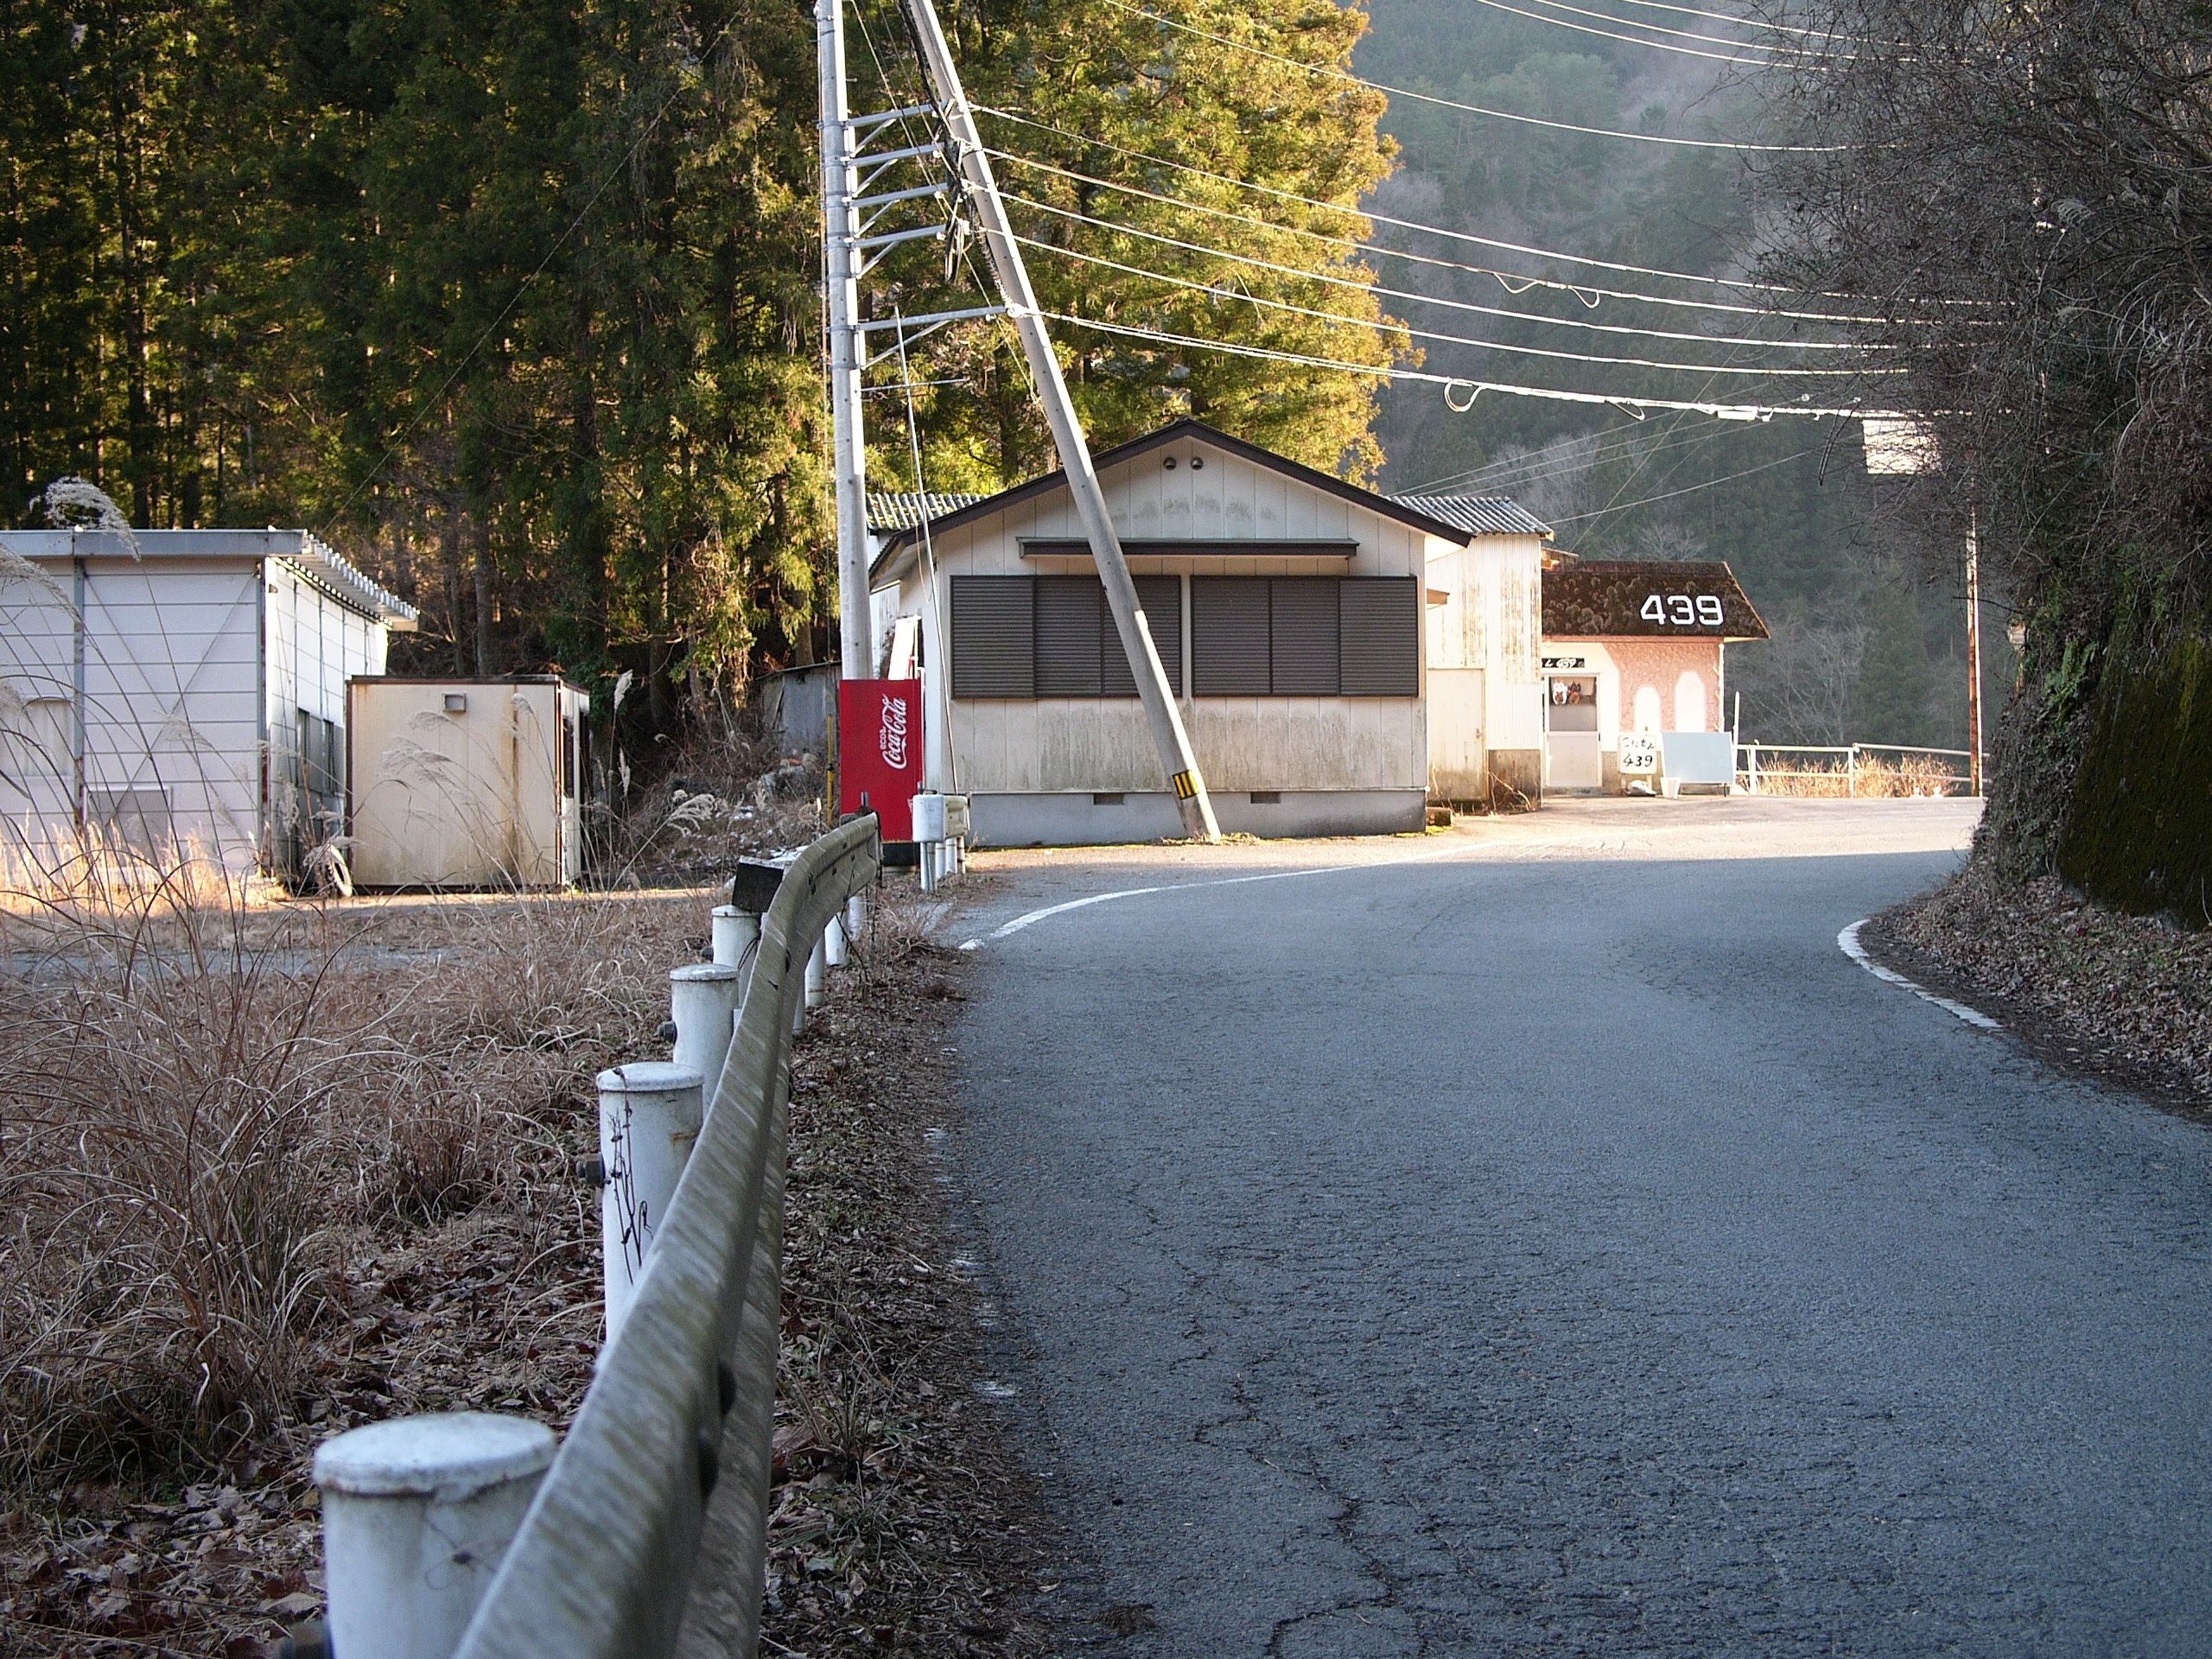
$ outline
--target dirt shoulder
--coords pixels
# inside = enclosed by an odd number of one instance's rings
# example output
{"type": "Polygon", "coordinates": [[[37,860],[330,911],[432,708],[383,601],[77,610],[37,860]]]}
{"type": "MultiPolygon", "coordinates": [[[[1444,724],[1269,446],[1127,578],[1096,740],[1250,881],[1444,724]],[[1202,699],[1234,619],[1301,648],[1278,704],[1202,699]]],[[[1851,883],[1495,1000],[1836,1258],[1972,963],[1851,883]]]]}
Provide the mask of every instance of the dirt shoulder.
{"type": "Polygon", "coordinates": [[[1936,890],[1874,918],[1860,937],[1875,956],[1916,980],[1999,1016],[2016,1036],[2052,1062],[2122,1084],[2178,1109],[2212,1119],[2212,931],[2189,931],[2155,918],[2131,917],[2088,902],[2051,878],[2022,886],[2002,885],[1971,868],[1936,890]]]}
{"type": "MultiPolygon", "coordinates": [[[[137,1380],[116,1396],[78,1399],[69,1456],[28,1444],[0,1500],[0,1656],[263,1656],[288,1625],[321,1613],[319,1518],[308,1464],[319,1441],[356,1423],[463,1408],[519,1413],[565,1428],[589,1381],[600,1332],[597,1202],[572,1171],[596,1146],[594,1072],[656,1052],[669,969],[699,955],[711,893],[399,912],[390,931],[346,918],[346,1006],[407,1009],[404,1071],[384,1066],[366,1045],[391,1016],[346,1014],[363,1032],[313,1109],[377,1134],[302,1142],[322,1193],[342,1168],[357,1192],[315,1242],[316,1276],[283,1338],[296,1346],[281,1398],[164,1454],[138,1421],[181,1357],[176,1333],[116,1338],[112,1363],[137,1380]]],[[[1026,1606],[1039,1557],[1038,1506],[978,1382],[973,1290],[962,1277],[932,1132],[955,1127],[950,1042],[968,963],[926,938],[912,905],[894,903],[796,1050],[766,1635],[768,1653],[1011,1656],[1042,1649],[1026,1606]]],[[[12,1410],[61,1409],[52,1363],[20,1328],[0,1335],[0,1374],[12,1410]]],[[[23,1160],[53,1152],[56,1092],[22,1088],[0,1104],[0,1141],[23,1160]]],[[[109,1017],[69,987],[17,977],[0,985],[20,1024],[75,994],[78,1021],[109,1017]]],[[[25,1230],[0,1238],[0,1266],[36,1278],[53,1255],[25,1230]]],[[[254,984],[257,1001],[276,1001],[296,978],[288,948],[254,984]]],[[[231,976],[208,976],[206,995],[226,995],[231,976]]]]}

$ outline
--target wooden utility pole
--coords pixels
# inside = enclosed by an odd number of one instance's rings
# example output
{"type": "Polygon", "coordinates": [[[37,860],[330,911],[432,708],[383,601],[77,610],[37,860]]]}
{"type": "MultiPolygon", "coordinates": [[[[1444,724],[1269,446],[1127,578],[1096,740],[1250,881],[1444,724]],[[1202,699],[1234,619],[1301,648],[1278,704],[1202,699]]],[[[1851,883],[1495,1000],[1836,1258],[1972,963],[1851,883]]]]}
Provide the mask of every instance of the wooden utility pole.
{"type": "Polygon", "coordinates": [[[996,186],[993,171],[931,0],[905,0],[929,84],[952,141],[966,194],[1007,314],[1015,327],[1158,749],[1187,834],[1196,840],[1217,841],[1220,834],[1204,782],[1109,516],[1083,431],[996,186]]]}
{"type": "Polygon", "coordinates": [[[1967,609],[1967,704],[1969,728],[1969,779],[1971,796],[1979,798],[1984,794],[1980,625],[1978,565],[1978,509],[1971,508],[1967,546],[1966,582],[1967,609]]]}

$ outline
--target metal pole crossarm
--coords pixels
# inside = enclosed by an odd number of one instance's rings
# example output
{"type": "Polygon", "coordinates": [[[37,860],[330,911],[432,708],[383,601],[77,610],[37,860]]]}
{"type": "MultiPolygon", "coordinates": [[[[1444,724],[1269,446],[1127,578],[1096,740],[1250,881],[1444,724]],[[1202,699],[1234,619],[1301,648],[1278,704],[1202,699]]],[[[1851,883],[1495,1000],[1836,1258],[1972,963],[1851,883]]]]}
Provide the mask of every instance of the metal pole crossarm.
{"type": "Polygon", "coordinates": [[[866,115],[849,118],[848,129],[855,136],[854,151],[857,156],[865,148],[866,136],[888,124],[906,119],[936,115],[935,105],[925,104],[866,115]]]}
{"type": "Polygon", "coordinates": [[[916,314],[901,318],[896,316],[864,319],[855,325],[862,332],[905,328],[908,341],[918,338],[918,330],[940,327],[957,321],[997,317],[1007,315],[1007,308],[1001,305],[992,305],[931,313],[916,314]]]}
{"type": "Polygon", "coordinates": [[[863,251],[925,238],[940,238],[945,235],[949,226],[941,224],[856,238],[852,244],[855,248],[863,251]]]}
{"type": "Polygon", "coordinates": [[[1217,842],[1220,833],[1177,702],[1138,600],[1080,423],[1049,336],[952,56],[931,0],[903,0],[930,86],[953,142],[959,169],[969,187],[968,203],[1027,359],[1152,732],[1188,836],[1217,842]]]}
{"type": "Polygon", "coordinates": [[[908,200],[941,194],[951,188],[950,181],[940,181],[932,183],[856,199],[855,207],[862,211],[908,200]]]}
{"type": "Polygon", "coordinates": [[[944,154],[945,146],[942,143],[902,148],[857,159],[870,178],[883,168],[902,161],[944,154]]]}

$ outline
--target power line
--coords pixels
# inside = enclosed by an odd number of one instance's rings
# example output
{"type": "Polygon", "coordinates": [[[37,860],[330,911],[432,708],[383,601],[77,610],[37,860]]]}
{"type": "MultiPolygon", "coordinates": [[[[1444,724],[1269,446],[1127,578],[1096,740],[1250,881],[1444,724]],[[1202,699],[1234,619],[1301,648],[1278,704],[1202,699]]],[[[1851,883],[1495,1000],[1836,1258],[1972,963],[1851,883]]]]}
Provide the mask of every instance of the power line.
{"type": "Polygon", "coordinates": [[[1790,145],[1683,138],[1582,125],[1506,111],[1374,82],[1330,66],[1312,64],[1154,13],[1122,0],[1104,0],[1107,4],[1185,34],[1321,77],[1332,79],[1399,98],[1502,120],[1579,134],[1663,145],[1749,153],[1836,153],[1857,148],[1850,145],[1790,145]]]}
{"type": "Polygon", "coordinates": [[[1864,44],[1859,37],[1840,35],[1801,25],[1792,25],[1716,12],[1683,5],[1669,3],[1665,0],[1616,0],[1618,3],[1689,16],[1742,28],[1766,30],[1813,39],[1840,39],[1864,44]]]}
{"type": "Polygon", "coordinates": [[[1711,415],[1721,420],[1750,422],[1780,416],[1810,418],[1904,418],[1887,410],[1810,404],[1764,404],[1684,400],[1540,387],[1418,370],[1357,364],[1317,355],[1205,339],[1063,313],[1040,310],[1044,319],[1096,332],[1190,349],[1339,371],[1367,378],[1437,385],[1446,391],[1447,404],[1456,413],[1466,413],[1484,391],[1575,404],[1711,415]],[[1453,389],[1465,389],[1471,395],[1465,404],[1451,402],[1453,389]]]}
{"type": "MultiPolygon", "coordinates": [[[[1072,142],[1274,199],[1443,238],[1557,261],[1664,280],[1749,291],[1852,300],[1864,297],[1847,294],[1799,290],[1785,285],[1652,268],[1509,242],[1395,217],[1369,209],[1326,201],[1129,148],[1009,111],[978,105],[976,112],[1045,131],[1072,142]]],[[[1878,316],[1780,309],[1735,302],[1669,298],[1466,264],[1292,226],[1271,226],[1416,262],[1493,276],[1516,295],[1532,285],[1574,295],[1587,306],[1606,297],[1690,308],[1839,324],[1890,324],[1895,320],[1878,316]]],[[[1103,187],[1219,216],[1243,218],[1178,198],[1077,173],[1070,176],[1103,187]]],[[[992,156],[1050,171],[1066,171],[994,149],[992,156]]],[[[1268,221],[1246,219],[1244,222],[1268,226],[1268,221]]]]}
{"type": "MultiPolygon", "coordinates": [[[[1716,479],[1706,480],[1677,489],[1624,502],[1618,502],[1589,512],[1567,516],[1554,521],[1554,527],[1593,519],[1670,499],[1744,479],[1817,453],[1815,449],[1808,448],[1716,479]]],[[[1714,435],[1706,434],[1688,442],[1696,445],[1714,435]]]]}
{"type": "MultiPolygon", "coordinates": [[[[1604,333],[1719,344],[1738,344],[1795,350],[1896,350],[1894,344],[1755,339],[1687,333],[1554,316],[1489,306],[1362,282],[1352,285],[1411,301],[1501,318],[1604,333]]],[[[1382,253],[1453,270],[1495,275],[1482,267],[1433,259],[1231,212],[1097,177],[992,149],[988,155],[1030,169],[1265,230],[1313,238],[1357,253],[1382,253]]],[[[1174,241],[1116,221],[1101,221],[1027,197],[1009,195],[1007,199],[1044,212],[1096,223],[1109,223],[1128,233],[1156,240],[1174,241]]],[[[1301,268],[1277,265],[1247,256],[1234,256],[1295,276],[1315,275],[1301,268]]],[[[1729,308],[1757,315],[1813,315],[1771,312],[1753,306],[1729,308]]],[[[1695,303],[1653,300],[1653,304],[1695,303]]]]}
{"type": "MultiPolygon", "coordinates": [[[[1503,492],[1618,458],[1648,442],[1639,424],[1564,439],[1498,461],[1448,474],[1397,492],[1405,494],[1503,492]],[[1554,454],[1548,453],[1555,444],[1578,448],[1587,442],[1588,452],[1578,454],[1554,454]]],[[[1698,441],[1696,437],[1667,439],[1648,448],[1665,448],[1698,441]]]]}
{"type": "MultiPolygon", "coordinates": [[[[1516,16],[1580,33],[1643,47],[1742,67],[1775,67],[1772,60],[1738,57],[1595,28],[1508,3],[1504,0],[1478,0],[1480,3],[1516,16]]],[[[1783,49],[1756,47],[1752,42],[1726,42],[1755,50],[1783,49]]],[[[1581,8],[1564,7],[1565,10],[1581,11],[1581,8]]],[[[1604,14],[1583,12],[1585,16],[1600,16],[1604,14]]],[[[1630,24],[1627,26],[1653,28],[1656,26],[1630,24]]]]}
{"type": "MultiPolygon", "coordinates": [[[[1904,373],[1904,369],[1788,368],[1763,365],[1736,366],[1584,353],[1442,333],[1379,320],[1361,318],[1173,276],[1019,234],[1015,239],[1025,245],[1092,265],[1235,302],[1245,302],[1307,317],[1373,328],[1379,333],[1402,334],[1415,339],[1595,365],[1774,378],[1861,378],[1867,375],[1904,373]]],[[[1193,244],[1173,242],[1173,245],[1238,263],[1262,264],[1193,244]]],[[[1115,230],[1123,228],[1083,215],[1065,213],[1065,216],[1115,230]]]]}
{"type": "MultiPolygon", "coordinates": [[[[1704,34],[1618,16],[1559,0],[1532,0],[1533,3],[1633,29],[1735,48],[1769,53],[1792,53],[1805,55],[1819,55],[1819,49],[1789,44],[1773,44],[1704,34]]],[[[1656,46],[1660,43],[1637,39],[1634,43],[1656,46]]],[[[1850,58],[1855,54],[1838,53],[1839,57],[1850,58]]],[[[1777,60],[1788,66],[1789,60],[1777,60]]]]}

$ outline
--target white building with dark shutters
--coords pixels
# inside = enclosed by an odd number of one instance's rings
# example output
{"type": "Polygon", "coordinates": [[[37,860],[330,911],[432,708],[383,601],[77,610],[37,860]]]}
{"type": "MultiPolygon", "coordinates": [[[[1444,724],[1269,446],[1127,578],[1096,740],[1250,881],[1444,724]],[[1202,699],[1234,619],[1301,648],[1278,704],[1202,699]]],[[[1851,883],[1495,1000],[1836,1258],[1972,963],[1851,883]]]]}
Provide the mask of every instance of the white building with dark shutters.
{"type": "MultiPolygon", "coordinates": [[[[1096,471],[1224,830],[1274,836],[1416,830],[1430,798],[1487,802],[1494,792],[1538,794],[1543,735],[1540,628],[1541,524],[1508,501],[1461,498],[1395,499],[1345,483],[1188,419],[1096,456],[1096,471]]],[[[923,678],[928,786],[971,797],[975,838],[986,846],[1142,841],[1179,834],[1179,821],[1062,473],[985,498],[885,498],[873,516],[880,535],[873,572],[887,671],[923,678]]]]}

